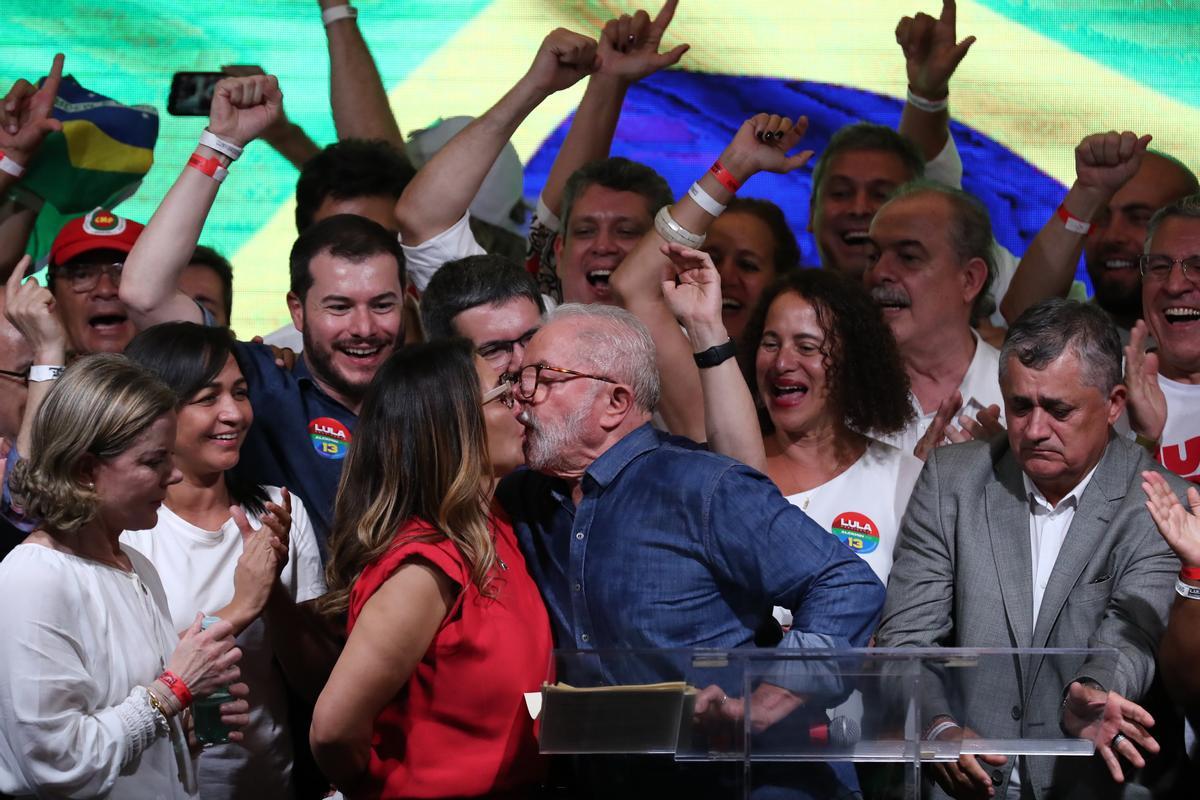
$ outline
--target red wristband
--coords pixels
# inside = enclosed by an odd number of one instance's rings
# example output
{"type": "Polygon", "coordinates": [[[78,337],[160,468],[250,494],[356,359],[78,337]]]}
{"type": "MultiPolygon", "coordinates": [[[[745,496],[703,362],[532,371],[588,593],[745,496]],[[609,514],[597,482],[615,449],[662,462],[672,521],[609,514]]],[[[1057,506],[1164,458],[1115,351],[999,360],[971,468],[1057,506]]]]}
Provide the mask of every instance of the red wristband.
{"type": "Polygon", "coordinates": [[[195,169],[212,178],[218,183],[222,183],[228,173],[227,169],[221,165],[220,161],[216,157],[206,158],[202,157],[199,153],[193,153],[187,162],[187,166],[195,169]]]}
{"type": "Polygon", "coordinates": [[[1200,568],[1196,567],[1182,567],[1179,574],[1180,578],[1186,580],[1200,581],[1200,568]]]}
{"type": "Polygon", "coordinates": [[[741,184],[737,180],[718,160],[714,162],[709,171],[719,183],[732,193],[736,193],[741,188],[741,184]]]}
{"type": "Polygon", "coordinates": [[[1092,230],[1092,223],[1080,219],[1072,215],[1066,208],[1065,204],[1061,204],[1056,211],[1057,215],[1062,221],[1068,231],[1079,234],[1086,235],[1092,230]]]}
{"type": "Polygon", "coordinates": [[[193,698],[189,689],[185,683],[179,677],[167,669],[159,676],[158,680],[162,681],[170,690],[185,708],[191,705],[193,698]]]}

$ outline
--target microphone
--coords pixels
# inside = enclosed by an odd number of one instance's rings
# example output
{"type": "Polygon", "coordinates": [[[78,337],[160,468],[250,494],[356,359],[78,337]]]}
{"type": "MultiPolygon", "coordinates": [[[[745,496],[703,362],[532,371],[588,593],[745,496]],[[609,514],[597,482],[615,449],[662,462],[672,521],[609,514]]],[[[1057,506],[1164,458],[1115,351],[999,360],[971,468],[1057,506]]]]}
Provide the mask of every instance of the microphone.
{"type": "Polygon", "coordinates": [[[811,743],[831,746],[837,748],[851,747],[859,742],[861,737],[861,731],[859,723],[854,719],[842,716],[838,716],[827,722],[821,722],[808,727],[808,736],[811,743]]]}

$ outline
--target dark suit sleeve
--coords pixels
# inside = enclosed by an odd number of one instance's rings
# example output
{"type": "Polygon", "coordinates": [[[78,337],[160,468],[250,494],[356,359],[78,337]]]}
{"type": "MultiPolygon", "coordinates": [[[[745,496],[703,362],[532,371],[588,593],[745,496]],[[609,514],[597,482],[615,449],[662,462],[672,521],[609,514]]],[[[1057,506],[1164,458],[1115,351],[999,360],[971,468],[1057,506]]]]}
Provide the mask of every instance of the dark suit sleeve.
{"type": "MultiPolygon", "coordinates": [[[[953,531],[945,531],[941,511],[938,450],[934,450],[917,480],[902,522],[888,583],[881,623],[876,634],[876,647],[925,647],[952,646],[954,589],[953,531]]],[[[940,672],[931,669],[924,683],[921,726],[926,727],[936,716],[953,715],[940,672]]],[[[902,678],[882,684],[890,694],[889,702],[899,705],[906,704],[907,679],[902,678]]]]}
{"type": "Polygon", "coordinates": [[[911,495],[894,551],[894,561],[889,577],[881,624],[876,634],[876,645],[883,647],[928,647],[952,645],[954,583],[953,532],[944,531],[940,510],[939,454],[935,449],[924,467],[911,495]]]}
{"type": "MultiPolygon", "coordinates": [[[[1088,659],[1075,678],[1089,677],[1104,687],[1136,702],[1148,692],[1154,676],[1157,650],[1165,631],[1174,593],[1174,583],[1180,568],[1180,562],[1158,532],[1142,502],[1139,470],[1135,484],[1130,490],[1138,494],[1126,500],[1129,505],[1113,522],[1129,526],[1122,536],[1137,537],[1132,559],[1112,580],[1116,581],[1099,626],[1087,641],[1088,648],[1114,648],[1118,654],[1114,671],[1112,659],[1088,659]]],[[[1171,475],[1169,481],[1178,494],[1183,494],[1185,484],[1171,475]]],[[[1144,469],[1157,469],[1157,465],[1146,463],[1144,469]]]]}

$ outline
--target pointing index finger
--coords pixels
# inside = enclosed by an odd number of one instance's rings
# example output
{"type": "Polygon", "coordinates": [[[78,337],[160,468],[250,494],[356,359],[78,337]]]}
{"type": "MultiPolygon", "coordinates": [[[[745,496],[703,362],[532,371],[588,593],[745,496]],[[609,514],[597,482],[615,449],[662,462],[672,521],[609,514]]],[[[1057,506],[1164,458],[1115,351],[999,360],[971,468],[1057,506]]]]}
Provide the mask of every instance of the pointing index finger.
{"type": "Polygon", "coordinates": [[[944,23],[950,25],[954,25],[956,21],[956,4],[955,0],[943,0],[943,5],[940,20],[944,23]]]}
{"type": "Polygon", "coordinates": [[[678,0],[666,0],[662,8],[653,20],[652,28],[660,34],[671,24],[676,8],[678,4],[678,0]]]}

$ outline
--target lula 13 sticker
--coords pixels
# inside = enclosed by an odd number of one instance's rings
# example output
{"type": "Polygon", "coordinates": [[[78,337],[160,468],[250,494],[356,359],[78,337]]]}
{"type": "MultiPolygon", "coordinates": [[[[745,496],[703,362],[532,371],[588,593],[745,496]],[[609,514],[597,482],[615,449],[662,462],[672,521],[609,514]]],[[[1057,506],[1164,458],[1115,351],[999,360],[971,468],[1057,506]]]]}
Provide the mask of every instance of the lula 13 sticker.
{"type": "Polygon", "coordinates": [[[856,512],[843,512],[835,516],[832,527],[832,532],[836,537],[853,550],[861,554],[867,554],[872,552],[879,546],[879,531],[875,523],[866,515],[856,512]]]}
{"type": "Polygon", "coordinates": [[[324,458],[339,460],[345,458],[351,438],[350,432],[346,426],[338,420],[327,417],[320,417],[309,422],[308,429],[309,437],[316,452],[324,458]]]}

